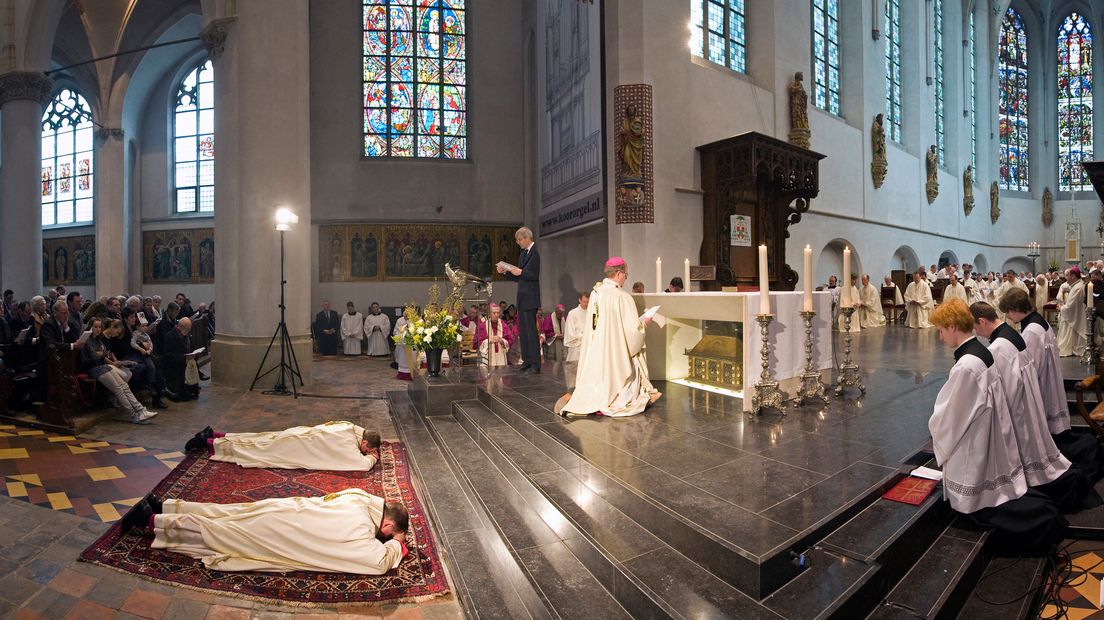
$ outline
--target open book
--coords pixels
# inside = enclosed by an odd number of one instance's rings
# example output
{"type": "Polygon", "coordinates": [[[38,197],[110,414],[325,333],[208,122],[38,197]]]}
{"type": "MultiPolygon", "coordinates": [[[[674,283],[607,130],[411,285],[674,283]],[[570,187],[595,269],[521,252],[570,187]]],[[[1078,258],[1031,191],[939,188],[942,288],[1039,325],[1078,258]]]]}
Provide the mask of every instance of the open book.
{"type": "Polygon", "coordinates": [[[33,327],[29,326],[19,332],[19,333],[14,342],[19,345],[24,345],[25,340],[32,328],[33,327]]]}
{"type": "Polygon", "coordinates": [[[205,351],[205,347],[200,347],[190,353],[184,355],[189,356],[195,356],[199,355],[205,351]]]}
{"type": "Polygon", "coordinates": [[[496,267],[502,267],[507,273],[517,268],[516,266],[504,261],[499,261],[496,265],[496,267]]]}
{"type": "Polygon", "coordinates": [[[656,305],[647,309],[640,317],[641,321],[654,318],[660,307],[660,305],[656,305]]]}
{"type": "Polygon", "coordinates": [[[940,481],[943,477],[943,472],[938,470],[922,466],[920,466],[913,470],[910,475],[931,480],[940,481]]]}
{"type": "Polygon", "coordinates": [[[88,339],[92,333],[91,329],[86,331],[82,332],[81,336],[78,339],[75,344],[78,345],[83,345],[88,339]]]}

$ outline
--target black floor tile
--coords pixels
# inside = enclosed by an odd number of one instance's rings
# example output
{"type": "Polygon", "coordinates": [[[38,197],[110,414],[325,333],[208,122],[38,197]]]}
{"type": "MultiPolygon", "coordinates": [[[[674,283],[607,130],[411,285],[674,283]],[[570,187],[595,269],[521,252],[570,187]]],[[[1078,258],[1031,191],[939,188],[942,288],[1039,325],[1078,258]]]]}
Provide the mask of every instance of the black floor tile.
{"type": "Polygon", "coordinates": [[[562,543],[556,543],[518,551],[519,557],[548,602],[561,618],[627,618],[631,617],[605,589],[596,581],[594,577],[562,543]]]}
{"type": "Polygon", "coordinates": [[[825,475],[791,466],[755,455],[747,455],[736,460],[696,474],[680,476],[686,481],[727,501],[753,512],[760,512],[801,492],[825,479],[825,475]]]}
{"type": "Polygon", "coordinates": [[[761,513],[766,517],[799,530],[811,528],[830,516],[838,512],[852,500],[859,498],[896,472],[893,469],[866,463],[858,463],[761,513]]]}
{"type": "Polygon", "coordinates": [[[808,470],[828,475],[834,474],[858,462],[876,450],[875,446],[840,439],[823,437],[806,433],[758,453],[762,456],[808,470]]]}

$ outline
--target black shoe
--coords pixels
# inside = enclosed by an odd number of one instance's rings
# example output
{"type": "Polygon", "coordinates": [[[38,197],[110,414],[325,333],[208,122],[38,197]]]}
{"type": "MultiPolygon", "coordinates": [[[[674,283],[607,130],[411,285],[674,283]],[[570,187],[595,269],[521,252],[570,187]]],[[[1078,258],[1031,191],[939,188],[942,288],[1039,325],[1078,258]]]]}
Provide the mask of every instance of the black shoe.
{"type": "Polygon", "coordinates": [[[169,407],[162,399],[159,395],[153,398],[151,402],[153,407],[157,409],[168,409],[169,407]]]}
{"type": "Polygon", "coordinates": [[[397,362],[391,362],[389,366],[393,369],[398,369],[398,365],[397,362]]]}
{"type": "Polygon", "coordinates": [[[532,365],[528,363],[524,363],[519,369],[520,372],[526,372],[530,369],[532,365]]]}
{"type": "Polygon", "coordinates": [[[147,526],[150,518],[154,513],[152,508],[144,498],[130,510],[123,518],[121,522],[121,526],[124,532],[132,532],[134,529],[147,526]]]}
{"type": "Polygon", "coordinates": [[[539,374],[541,371],[541,367],[536,365],[530,367],[530,372],[533,374],[539,374]]]}
{"type": "Polygon", "coordinates": [[[187,441],[185,447],[185,452],[191,453],[204,451],[208,448],[207,438],[203,438],[202,433],[197,433],[195,436],[187,441]]]}
{"type": "Polygon", "coordinates": [[[198,434],[205,440],[214,438],[214,432],[211,426],[207,426],[198,434]]]}
{"type": "Polygon", "coordinates": [[[165,396],[170,400],[174,402],[183,402],[190,399],[179,394],[173,393],[169,393],[165,396]]]}
{"type": "Polygon", "coordinates": [[[156,495],[151,492],[144,498],[152,510],[153,514],[161,514],[163,511],[163,502],[156,495]]]}

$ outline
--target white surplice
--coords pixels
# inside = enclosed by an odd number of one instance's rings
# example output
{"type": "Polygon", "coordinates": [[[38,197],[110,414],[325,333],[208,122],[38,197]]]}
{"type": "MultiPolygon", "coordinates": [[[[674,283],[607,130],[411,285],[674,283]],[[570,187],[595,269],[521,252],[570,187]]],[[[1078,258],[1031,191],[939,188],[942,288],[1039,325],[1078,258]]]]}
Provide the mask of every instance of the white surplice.
{"type": "Polygon", "coordinates": [[[391,327],[389,318],[385,315],[381,313],[379,314],[369,314],[364,321],[364,330],[367,340],[367,355],[372,356],[384,356],[390,354],[390,348],[387,340],[391,327]]]}
{"type": "Polygon", "coordinates": [[[375,537],[383,516],[384,500],[355,487],[322,497],[273,498],[250,503],[216,504],[169,499],[164,501],[163,513],[155,516],[153,548],[176,552],[201,560],[207,568],[220,571],[260,571],[267,572],[312,571],[381,575],[398,566],[402,558],[402,545],[394,539],[384,543],[375,537]]]}
{"type": "Polygon", "coordinates": [[[858,310],[857,315],[857,319],[863,329],[885,326],[886,320],[882,309],[880,289],[869,283],[860,290],[860,300],[862,304],[858,310]]]}
{"type": "Polygon", "coordinates": [[[955,351],[956,362],[950,371],[947,381],[938,394],[929,423],[937,463],[942,467],[944,495],[954,510],[968,514],[984,508],[994,507],[1020,497],[1028,490],[998,370],[994,367],[992,354],[972,336],[955,351]]]}
{"type": "Polygon", "coordinates": [[[1084,283],[1079,280],[1071,284],[1063,303],[1059,307],[1059,327],[1057,336],[1059,355],[1062,357],[1083,355],[1086,344],[1087,324],[1086,320],[1087,312],[1084,283]]]}
{"type": "Polygon", "coordinates": [[[911,282],[906,289],[904,297],[906,303],[907,319],[906,327],[925,329],[933,327],[928,319],[929,314],[933,301],[930,286],[922,280],[918,282],[911,282]]]}
{"type": "Polygon", "coordinates": [[[360,453],[360,443],[365,429],[346,421],[334,421],[311,427],[301,426],[273,432],[241,433],[228,433],[223,437],[213,439],[214,454],[210,456],[210,460],[231,462],[247,468],[267,467],[291,469],[307,469],[337,471],[368,471],[376,464],[376,456],[371,453],[365,455],[360,453]]]}
{"type": "Polygon", "coordinates": [[[645,327],[638,316],[635,301],[614,281],[607,278],[595,285],[591,295],[580,348],[580,359],[576,377],[576,388],[563,411],[578,414],[589,414],[597,412],[614,417],[634,415],[643,412],[655,390],[648,378],[647,364],[644,352],[645,327]]]}
{"type": "Polygon", "coordinates": [[[1045,306],[1049,299],[1049,287],[1044,281],[1043,285],[1036,284],[1036,289],[1034,297],[1034,303],[1036,311],[1043,312],[1045,306]]]}
{"type": "Polygon", "coordinates": [[[944,290],[942,302],[945,303],[953,299],[959,299],[968,305],[971,303],[969,300],[965,287],[960,283],[952,284],[948,283],[944,290]]]}
{"type": "MultiPolygon", "coordinates": [[[[410,362],[409,349],[404,345],[397,342],[394,354],[398,372],[399,374],[410,375],[410,362]]],[[[404,315],[395,322],[392,337],[401,336],[405,331],[408,322],[404,315]]]]}
{"type": "Polygon", "coordinates": [[[486,362],[489,367],[499,367],[508,365],[508,352],[511,345],[511,338],[505,337],[504,330],[509,329],[505,321],[501,319],[495,322],[488,319],[483,322],[483,327],[487,337],[479,343],[479,351],[481,356],[486,362]],[[502,338],[497,344],[490,341],[493,337],[502,338]]]}
{"type": "Polygon", "coordinates": [[[349,355],[361,355],[361,341],[363,337],[364,318],[362,314],[358,312],[352,314],[346,313],[342,314],[341,323],[341,333],[343,340],[344,354],[349,355]]]}
{"type": "Polygon", "coordinates": [[[1037,375],[1048,428],[1051,435],[1057,435],[1071,428],[1069,410],[1059,358],[1057,341],[1055,331],[1038,312],[1033,312],[1021,321],[1021,331],[1037,375]]]}
{"type": "Polygon", "coordinates": [[[564,343],[566,351],[566,361],[573,362],[577,362],[579,358],[580,352],[581,340],[587,311],[579,305],[568,312],[565,330],[564,343]]]}

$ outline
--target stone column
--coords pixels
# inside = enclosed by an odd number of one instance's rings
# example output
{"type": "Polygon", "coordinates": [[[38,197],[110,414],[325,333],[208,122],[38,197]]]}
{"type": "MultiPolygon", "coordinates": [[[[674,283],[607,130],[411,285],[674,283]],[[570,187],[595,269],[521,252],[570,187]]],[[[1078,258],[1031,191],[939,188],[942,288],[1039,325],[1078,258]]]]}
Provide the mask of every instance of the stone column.
{"type": "Polygon", "coordinates": [[[41,163],[41,125],[44,106],[49,102],[53,86],[52,81],[42,73],[17,71],[0,75],[0,133],[0,247],[0,286],[12,289],[20,300],[27,300],[42,290],[41,163]]]}
{"type": "MultiPolygon", "coordinates": [[[[222,384],[249,388],[280,319],[280,235],[275,231],[274,212],[282,205],[297,213],[300,222],[286,233],[287,325],[303,377],[308,381],[311,366],[310,325],[311,244],[308,3],[297,0],[238,0],[236,17],[211,20],[200,35],[213,61],[215,76],[215,229],[216,233],[215,298],[218,307],[217,338],[212,344],[213,380],[222,384]]],[[[271,389],[277,378],[271,374],[257,383],[257,389],[271,389]]],[[[278,340],[264,369],[279,361],[278,340]]]]}
{"type": "Polygon", "coordinates": [[[96,130],[97,151],[96,156],[96,206],[95,229],[96,257],[96,295],[116,295],[129,292],[126,267],[128,256],[128,232],[129,220],[125,192],[125,143],[123,129],[101,127],[96,130]]]}

